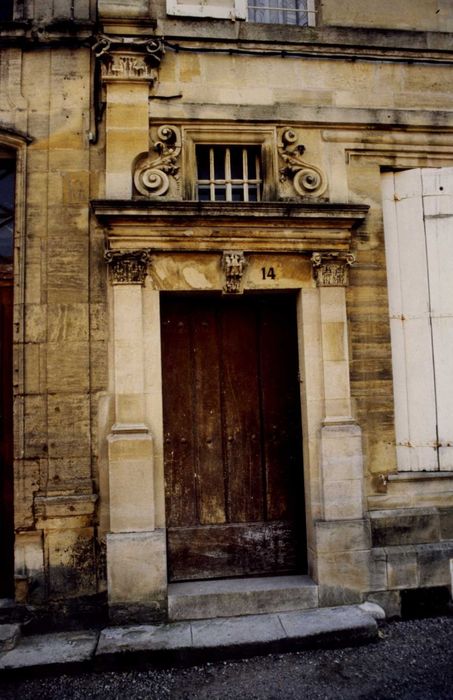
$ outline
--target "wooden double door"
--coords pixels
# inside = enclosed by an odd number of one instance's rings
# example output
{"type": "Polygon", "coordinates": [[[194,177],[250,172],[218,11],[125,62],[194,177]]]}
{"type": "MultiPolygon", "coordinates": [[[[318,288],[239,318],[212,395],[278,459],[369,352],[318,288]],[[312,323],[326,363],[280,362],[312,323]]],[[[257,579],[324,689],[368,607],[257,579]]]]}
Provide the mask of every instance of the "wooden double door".
{"type": "Polygon", "coordinates": [[[14,593],[14,534],[13,511],[13,416],[12,347],[13,281],[12,274],[5,273],[0,263],[0,376],[1,380],[0,403],[0,598],[12,597],[14,593]]]}
{"type": "Polygon", "coordinates": [[[237,297],[203,294],[194,296],[162,293],[161,310],[164,416],[164,451],[169,579],[173,581],[240,576],[298,573],[306,571],[306,552],[296,314],[296,300],[293,294],[253,294],[237,297]]]}

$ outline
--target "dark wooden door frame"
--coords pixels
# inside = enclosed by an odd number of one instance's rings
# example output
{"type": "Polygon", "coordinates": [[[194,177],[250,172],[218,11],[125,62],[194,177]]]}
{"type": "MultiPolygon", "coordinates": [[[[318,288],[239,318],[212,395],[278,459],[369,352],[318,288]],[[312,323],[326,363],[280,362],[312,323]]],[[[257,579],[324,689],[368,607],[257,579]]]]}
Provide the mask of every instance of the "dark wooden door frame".
{"type": "Polygon", "coordinates": [[[207,293],[200,295],[168,293],[162,295],[162,353],[164,408],[164,437],[169,576],[171,580],[302,572],[306,570],[306,553],[296,312],[295,294],[251,294],[238,297],[224,297],[207,293]]]}

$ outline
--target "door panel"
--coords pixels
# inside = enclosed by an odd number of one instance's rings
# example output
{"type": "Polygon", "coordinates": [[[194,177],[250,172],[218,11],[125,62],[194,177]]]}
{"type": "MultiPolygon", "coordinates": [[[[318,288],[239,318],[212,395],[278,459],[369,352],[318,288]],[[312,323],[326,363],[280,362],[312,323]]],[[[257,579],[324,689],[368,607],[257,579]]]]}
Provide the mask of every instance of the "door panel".
{"type": "Polygon", "coordinates": [[[0,369],[1,385],[0,400],[0,563],[0,597],[12,597],[14,593],[13,581],[14,565],[13,478],[13,449],[12,380],[12,327],[13,293],[12,277],[3,276],[0,268],[0,369]]]}
{"type": "Polygon", "coordinates": [[[161,303],[164,410],[166,507],[167,514],[169,575],[171,580],[297,572],[305,569],[305,548],[297,345],[294,296],[285,294],[248,296],[237,298],[204,295],[195,297],[163,294],[161,303]]]}

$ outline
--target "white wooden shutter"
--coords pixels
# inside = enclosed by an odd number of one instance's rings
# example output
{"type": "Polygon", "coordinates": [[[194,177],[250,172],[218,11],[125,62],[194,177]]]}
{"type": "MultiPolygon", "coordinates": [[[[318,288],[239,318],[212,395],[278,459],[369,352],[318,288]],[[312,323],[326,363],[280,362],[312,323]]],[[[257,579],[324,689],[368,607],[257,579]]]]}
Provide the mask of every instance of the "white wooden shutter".
{"type": "Polygon", "coordinates": [[[427,169],[422,171],[423,201],[427,253],[427,264],[430,293],[432,336],[437,413],[439,456],[439,465],[441,470],[453,471],[453,167],[443,169],[427,169]]]}
{"type": "Polygon", "coordinates": [[[223,19],[246,19],[247,13],[247,0],[167,0],[167,14],[191,17],[199,17],[223,19]]]}
{"type": "Polygon", "coordinates": [[[448,244],[448,236],[453,243],[453,169],[427,170],[414,169],[409,171],[383,174],[383,203],[394,385],[395,420],[398,466],[401,471],[453,470],[453,292],[453,253],[448,244]]]}

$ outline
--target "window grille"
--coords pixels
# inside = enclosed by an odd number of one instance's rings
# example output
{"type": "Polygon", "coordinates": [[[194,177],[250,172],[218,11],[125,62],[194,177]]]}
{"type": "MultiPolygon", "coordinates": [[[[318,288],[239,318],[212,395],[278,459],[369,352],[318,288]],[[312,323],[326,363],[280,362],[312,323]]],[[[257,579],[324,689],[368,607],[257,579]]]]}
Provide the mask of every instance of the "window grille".
{"type": "Polygon", "coordinates": [[[285,24],[304,26],[312,23],[309,20],[309,8],[307,8],[307,0],[248,0],[248,17],[249,21],[262,23],[285,24]]]}
{"type": "Polygon", "coordinates": [[[259,146],[244,146],[196,145],[197,171],[197,184],[198,200],[203,201],[252,202],[260,201],[262,190],[261,159],[261,150],[259,146]]]}
{"type": "Polygon", "coordinates": [[[13,251],[14,218],[15,178],[15,161],[11,159],[0,159],[0,262],[8,261],[12,259],[13,251]]]}

